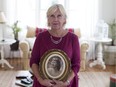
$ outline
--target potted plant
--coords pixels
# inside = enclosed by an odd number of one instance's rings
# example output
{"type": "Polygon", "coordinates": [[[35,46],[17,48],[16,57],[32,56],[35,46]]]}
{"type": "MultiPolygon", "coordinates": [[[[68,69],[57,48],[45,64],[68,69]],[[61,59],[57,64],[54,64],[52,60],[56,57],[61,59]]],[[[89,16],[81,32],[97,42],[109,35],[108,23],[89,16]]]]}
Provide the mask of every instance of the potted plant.
{"type": "Polygon", "coordinates": [[[14,51],[18,50],[19,46],[18,34],[21,30],[21,29],[18,25],[19,21],[18,21],[14,22],[15,23],[11,26],[8,26],[13,30],[14,40],[15,38],[16,42],[10,45],[11,50],[14,51]]]}
{"type": "Polygon", "coordinates": [[[112,23],[108,24],[109,26],[109,36],[112,40],[112,43],[109,45],[105,45],[104,48],[105,49],[104,52],[105,50],[104,59],[106,64],[111,65],[116,65],[116,54],[115,56],[116,50],[116,41],[115,43],[116,39],[116,23],[115,18],[112,23]]]}
{"type": "Polygon", "coordinates": [[[112,47],[115,43],[116,46],[116,41],[114,44],[114,42],[116,39],[116,23],[114,18],[113,23],[108,24],[109,26],[109,37],[112,38],[112,45],[111,43],[112,47]]]}
{"type": "Polygon", "coordinates": [[[18,21],[14,22],[14,23],[11,27],[13,31],[15,41],[16,40],[18,40],[18,34],[21,30],[21,29],[18,25],[18,21]]]}

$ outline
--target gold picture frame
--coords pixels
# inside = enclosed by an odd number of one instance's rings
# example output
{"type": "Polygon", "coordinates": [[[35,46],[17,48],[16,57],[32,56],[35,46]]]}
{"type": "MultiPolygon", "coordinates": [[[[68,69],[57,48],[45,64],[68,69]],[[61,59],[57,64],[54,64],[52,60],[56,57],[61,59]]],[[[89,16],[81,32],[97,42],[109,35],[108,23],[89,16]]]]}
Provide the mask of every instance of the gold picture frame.
{"type": "Polygon", "coordinates": [[[47,51],[42,57],[40,61],[39,67],[39,71],[42,78],[45,79],[53,79],[57,80],[64,81],[66,80],[71,70],[71,65],[70,60],[65,52],[61,50],[57,49],[54,49],[47,51]]]}

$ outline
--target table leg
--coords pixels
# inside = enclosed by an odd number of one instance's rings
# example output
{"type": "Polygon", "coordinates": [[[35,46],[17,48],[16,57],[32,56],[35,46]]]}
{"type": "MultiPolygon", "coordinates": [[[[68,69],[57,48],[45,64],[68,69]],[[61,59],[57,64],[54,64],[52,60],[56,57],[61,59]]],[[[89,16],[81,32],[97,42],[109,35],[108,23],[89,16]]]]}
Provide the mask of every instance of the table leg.
{"type": "Polygon", "coordinates": [[[99,65],[101,65],[103,69],[107,69],[106,68],[105,64],[103,60],[103,55],[102,50],[103,52],[102,42],[99,42],[97,46],[97,60],[96,60],[89,64],[91,65],[88,66],[92,67],[98,64],[99,65]]]}
{"type": "Polygon", "coordinates": [[[4,67],[4,63],[10,68],[12,69],[13,68],[9,63],[8,61],[4,59],[4,46],[1,46],[1,58],[0,62],[2,65],[2,67],[4,67]]]}

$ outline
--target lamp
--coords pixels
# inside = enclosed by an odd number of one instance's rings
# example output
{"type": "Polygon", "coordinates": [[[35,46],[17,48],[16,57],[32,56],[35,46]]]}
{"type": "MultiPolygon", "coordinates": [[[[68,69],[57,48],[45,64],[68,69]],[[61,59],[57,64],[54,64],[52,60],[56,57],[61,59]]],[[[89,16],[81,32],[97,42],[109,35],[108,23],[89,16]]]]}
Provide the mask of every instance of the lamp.
{"type": "Polygon", "coordinates": [[[3,35],[2,40],[3,42],[4,40],[4,33],[3,24],[7,23],[6,22],[6,18],[4,14],[4,12],[0,11],[0,24],[2,24],[2,30],[3,28],[2,33],[2,37],[3,35]]]}

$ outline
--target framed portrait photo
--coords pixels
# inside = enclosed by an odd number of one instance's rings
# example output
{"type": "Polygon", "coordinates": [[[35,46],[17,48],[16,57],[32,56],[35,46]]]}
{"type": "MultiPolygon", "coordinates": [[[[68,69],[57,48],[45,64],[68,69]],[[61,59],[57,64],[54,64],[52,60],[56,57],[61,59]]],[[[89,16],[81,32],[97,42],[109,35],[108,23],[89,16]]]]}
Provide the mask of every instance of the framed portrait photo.
{"type": "Polygon", "coordinates": [[[57,49],[54,49],[47,51],[42,57],[40,61],[39,67],[39,71],[42,78],[45,79],[54,79],[62,81],[65,81],[67,78],[71,70],[71,64],[69,59],[67,55],[64,51],[57,49]]]}

